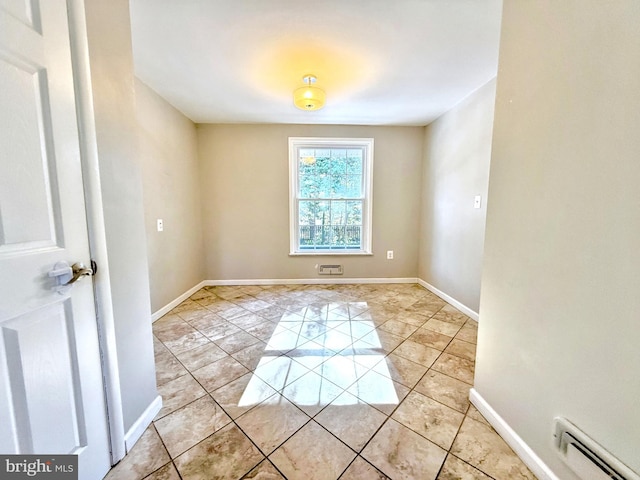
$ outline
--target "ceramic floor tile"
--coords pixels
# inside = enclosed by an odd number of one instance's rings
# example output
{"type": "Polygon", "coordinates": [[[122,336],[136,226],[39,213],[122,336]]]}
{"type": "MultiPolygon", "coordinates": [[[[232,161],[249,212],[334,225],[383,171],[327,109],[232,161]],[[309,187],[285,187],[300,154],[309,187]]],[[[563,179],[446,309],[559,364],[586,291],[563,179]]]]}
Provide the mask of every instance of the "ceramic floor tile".
{"type": "Polygon", "coordinates": [[[268,457],[289,480],[336,480],[354,458],[356,454],[349,448],[334,437],[312,420],[268,457]]]}
{"type": "Polygon", "coordinates": [[[274,389],[252,373],[248,373],[233,381],[211,392],[213,398],[225,411],[231,418],[235,419],[252,408],[261,403],[277,392],[274,389]]]}
{"type": "Polygon", "coordinates": [[[313,339],[314,342],[319,344],[328,349],[338,352],[348,347],[352,344],[353,340],[350,335],[346,335],[335,330],[331,330],[321,335],[314,338],[313,339]]]}
{"type": "Polygon", "coordinates": [[[245,331],[255,337],[264,342],[266,342],[275,334],[280,333],[285,330],[285,327],[281,326],[276,323],[262,319],[261,322],[252,326],[245,328],[245,331]]]}
{"type": "Polygon", "coordinates": [[[467,416],[472,418],[488,426],[491,426],[488,422],[476,408],[473,404],[471,404],[468,411],[466,412],[467,416]]]}
{"type": "Polygon", "coordinates": [[[265,458],[248,438],[234,424],[230,424],[204,440],[177,458],[174,462],[183,480],[225,480],[241,478],[244,474],[248,472],[265,458]]]}
{"type": "Polygon", "coordinates": [[[299,348],[291,351],[285,355],[290,358],[311,370],[314,369],[327,360],[336,355],[336,352],[324,349],[322,346],[313,342],[307,342],[299,348]]]}
{"type": "Polygon", "coordinates": [[[389,419],[362,452],[362,456],[373,465],[389,477],[395,480],[435,480],[445,459],[447,452],[428,440],[392,419],[389,419]]]}
{"type": "Polygon", "coordinates": [[[461,327],[461,326],[465,324],[469,317],[453,308],[448,309],[446,305],[445,307],[436,313],[432,318],[440,321],[450,323],[461,327]]]}
{"type": "Polygon", "coordinates": [[[474,325],[475,322],[469,320],[460,330],[456,335],[456,338],[460,340],[466,341],[470,343],[477,344],[477,335],[478,333],[477,324],[474,325]]]}
{"type": "Polygon", "coordinates": [[[182,311],[178,314],[183,320],[190,324],[203,318],[209,315],[214,315],[207,309],[198,305],[199,306],[188,310],[182,311]]]}
{"type": "Polygon", "coordinates": [[[375,330],[375,326],[372,322],[366,321],[346,321],[335,327],[335,330],[350,337],[354,341],[361,338],[366,335],[375,330]]]}
{"type": "Polygon", "coordinates": [[[178,474],[176,469],[173,463],[169,463],[154,472],[150,475],[144,478],[146,480],[180,480],[179,474],[178,474]]]}
{"type": "Polygon", "coordinates": [[[307,338],[295,333],[291,331],[284,331],[270,337],[267,343],[267,350],[269,350],[283,354],[300,346],[309,341],[307,338]]]}
{"type": "Polygon", "coordinates": [[[452,337],[459,331],[462,326],[436,319],[435,316],[425,323],[423,328],[431,330],[441,334],[446,335],[452,337]]]}
{"type": "Polygon", "coordinates": [[[445,354],[446,353],[458,356],[471,361],[475,361],[476,351],[476,345],[471,343],[467,342],[454,338],[445,350],[445,354]]]}
{"type": "MultiPolygon", "coordinates": [[[[250,370],[255,369],[258,365],[263,357],[265,357],[266,343],[260,341],[230,355],[243,365],[250,370]]],[[[276,358],[275,356],[270,358],[276,358]]]]}
{"type": "Polygon", "coordinates": [[[199,332],[194,330],[194,331],[175,339],[163,342],[168,349],[175,355],[180,354],[192,349],[209,343],[209,339],[199,332]]]}
{"type": "Polygon", "coordinates": [[[194,328],[192,327],[178,316],[169,314],[161,318],[152,324],[152,329],[154,334],[160,341],[165,342],[177,339],[190,333],[194,332],[194,328]]]}
{"type": "Polygon", "coordinates": [[[348,392],[344,392],[313,419],[320,424],[353,449],[359,452],[387,418],[387,416],[348,392]]]}
{"type": "Polygon", "coordinates": [[[173,354],[167,350],[160,353],[155,356],[156,378],[157,385],[160,386],[172,380],[188,373],[188,372],[180,362],[176,358],[173,354]]]}
{"type": "Polygon", "coordinates": [[[264,318],[255,313],[248,313],[246,314],[229,320],[230,322],[246,331],[251,327],[261,324],[265,322],[264,318]]]}
{"type": "Polygon", "coordinates": [[[315,372],[344,390],[351,385],[359,378],[366,373],[367,369],[358,363],[355,362],[352,356],[335,355],[324,362],[313,370],[315,372]]]}
{"type": "Polygon", "coordinates": [[[192,371],[202,367],[227,356],[227,353],[225,352],[213,343],[210,342],[203,345],[176,355],[178,359],[188,370],[192,371]]]}
{"type": "Polygon", "coordinates": [[[383,375],[388,376],[393,380],[406,386],[412,388],[422,377],[427,372],[427,367],[413,362],[393,353],[385,357],[384,361],[375,365],[372,370],[383,375]]]}
{"type": "Polygon", "coordinates": [[[219,309],[215,312],[219,315],[229,321],[233,319],[240,317],[249,313],[247,310],[232,303],[231,306],[226,306],[225,308],[219,309]]]}
{"type": "Polygon", "coordinates": [[[265,382],[278,391],[282,390],[286,386],[309,372],[309,370],[301,364],[286,356],[275,357],[263,356],[259,364],[254,371],[254,374],[260,378],[265,382]]]}
{"type": "Polygon", "coordinates": [[[282,391],[282,395],[284,396],[311,417],[315,415],[332,402],[343,392],[343,389],[314,372],[309,372],[285,387],[282,391]]]}
{"type": "Polygon", "coordinates": [[[249,371],[244,366],[229,356],[224,358],[192,372],[193,375],[204,388],[208,391],[212,391],[240,377],[249,371]]]}
{"type": "Polygon", "coordinates": [[[200,306],[198,303],[190,299],[187,299],[172,309],[170,313],[175,314],[181,313],[181,312],[190,310],[194,308],[199,308],[200,306]]]}
{"type": "Polygon", "coordinates": [[[415,312],[404,311],[398,314],[394,319],[395,320],[412,325],[416,327],[421,327],[427,322],[430,317],[431,316],[415,312]]]}
{"type": "Polygon", "coordinates": [[[443,353],[433,365],[432,369],[440,372],[455,378],[471,385],[473,384],[474,372],[474,362],[452,355],[445,353],[443,353]]]}
{"type": "Polygon", "coordinates": [[[429,370],[425,376],[421,379],[415,387],[415,391],[427,396],[462,413],[466,413],[469,406],[469,391],[471,387],[469,384],[443,374],[434,370],[429,370]]]}
{"type": "Polygon", "coordinates": [[[463,414],[414,391],[407,396],[393,414],[392,418],[405,426],[418,433],[439,446],[447,450],[450,448],[464,418],[463,414]]]}
{"type": "Polygon", "coordinates": [[[439,350],[426,346],[409,339],[398,346],[393,353],[403,357],[411,361],[427,367],[427,368],[431,366],[442,352],[439,350]]]}
{"type": "Polygon", "coordinates": [[[389,415],[409,393],[410,389],[391,380],[390,376],[385,376],[373,371],[369,371],[348,388],[347,391],[386,414],[389,415]]]}
{"type": "Polygon", "coordinates": [[[438,477],[437,480],[491,480],[491,478],[465,462],[452,455],[450,453],[447,457],[438,477]]]}
{"type": "Polygon", "coordinates": [[[202,440],[231,422],[231,418],[207,395],[166,416],[155,422],[155,426],[167,449],[173,459],[202,440]]]}
{"type": "MultiPolygon", "coordinates": [[[[330,329],[327,327],[326,322],[320,321],[312,321],[304,320],[300,325],[300,329],[298,329],[296,333],[310,340],[320,336],[327,333],[330,329]]],[[[288,327],[291,329],[291,326],[288,327]]]]}
{"type": "Polygon", "coordinates": [[[162,407],[156,416],[156,420],[203,396],[207,393],[197,381],[189,374],[187,374],[158,387],[158,392],[162,399],[162,407]]]}
{"type": "Polygon", "coordinates": [[[377,329],[359,339],[370,344],[375,348],[378,348],[387,353],[392,351],[406,339],[397,335],[381,330],[377,329]]]}
{"type": "Polygon", "coordinates": [[[196,327],[200,333],[201,333],[210,340],[214,342],[219,339],[242,331],[241,327],[236,327],[234,324],[223,319],[213,322],[206,321],[206,325],[197,325],[196,327]]]}
{"type": "Polygon", "coordinates": [[[404,338],[408,337],[416,331],[418,327],[410,324],[395,320],[389,320],[379,327],[380,329],[399,336],[404,338]]]}
{"type": "Polygon", "coordinates": [[[243,331],[241,331],[232,335],[215,340],[215,343],[223,350],[229,354],[232,354],[259,342],[260,340],[253,336],[243,331]]]}
{"type": "Polygon", "coordinates": [[[270,303],[258,299],[254,297],[250,297],[252,298],[241,302],[235,302],[240,306],[251,312],[258,312],[270,306],[270,303]]]}
{"type": "Polygon", "coordinates": [[[389,478],[363,459],[362,457],[358,456],[343,474],[340,478],[340,480],[390,480],[389,478]]]}
{"type": "Polygon", "coordinates": [[[138,441],[127,455],[112,469],[104,479],[106,480],[126,480],[141,479],[145,477],[170,461],[170,458],[161,440],[156,431],[155,427],[151,425],[146,430],[138,441]]]}
{"type": "Polygon", "coordinates": [[[413,341],[438,350],[443,351],[451,341],[452,337],[427,329],[423,326],[408,338],[413,341]]]}
{"type": "Polygon", "coordinates": [[[255,444],[261,449],[264,454],[268,455],[276,448],[299,429],[308,421],[309,417],[293,404],[279,394],[275,394],[267,400],[236,419],[236,423],[255,444]]]}
{"type": "Polygon", "coordinates": [[[473,419],[466,417],[451,449],[451,453],[485,473],[494,478],[516,480],[524,479],[535,480],[535,477],[515,454],[499,435],[490,427],[473,419]]]}
{"type": "Polygon", "coordinates": [[[247,475],[243,476],[241,480],[286,480],[277,470],[269,460],[264,460],[250,472],[247,475]]]}
{"type": "Polygon", "coordinates": [[[282,308],[275,305],[270,304],[270,306],[260,310],[261,311],[257,312],[260,316],[268,320],[278,321],[282,319],[283,314],[285,314],[286,310],[282,308]]]}
{"type": "Polygon", "coordinates": [[[186,320],[190,325],[199,330],[214,325],[227,322],[226,320],[207,309],[202,306],[202,309],[194,312],[188,315],[184,313],[179,314],[182,318],[186,320]]]}

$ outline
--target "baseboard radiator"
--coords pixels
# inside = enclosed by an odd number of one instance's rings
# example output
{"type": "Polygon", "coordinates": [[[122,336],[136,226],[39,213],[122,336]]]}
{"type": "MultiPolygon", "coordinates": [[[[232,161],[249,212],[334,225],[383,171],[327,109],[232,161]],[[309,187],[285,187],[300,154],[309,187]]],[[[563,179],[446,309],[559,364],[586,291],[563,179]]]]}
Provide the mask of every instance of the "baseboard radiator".
{"type": "Polygon", "coordinates": [[[562,459],[579,478],[585,480],[640,480],[639,476],[565,418],[559,417],[555,419],[555,445],[562,459]]]}

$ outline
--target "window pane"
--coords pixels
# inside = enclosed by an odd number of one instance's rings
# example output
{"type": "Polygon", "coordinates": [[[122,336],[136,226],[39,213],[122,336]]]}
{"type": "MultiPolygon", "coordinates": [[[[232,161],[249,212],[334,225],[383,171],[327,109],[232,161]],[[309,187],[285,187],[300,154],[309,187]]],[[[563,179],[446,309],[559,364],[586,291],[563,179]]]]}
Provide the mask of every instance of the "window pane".
{"type": "Polygon", "coordinates": [[[347,201],[346,204],[346,216],[347,214],[346,223],[348,225],[362,225],[362,201],[347,201]]]}
{"type": "Polygon", "coordinates": [[[345,226],[331,226],[332,231],[331,246],[345,246],[345,226]]]}
{"type": "Polygon", "coordinates": [[[346,175],[333,175],[331,181],[331,198],[343,198],[347,197],[346,184],[346,175]]]}
{"type": "Polygon", "coordinates": [[[346,221],[346,202],[342,201],[333,201],[331,205],[331,225],[345,225],[346,221]]]}
{"type": "Polygon", "coordinates": [[[361,238],[362,226],[357,226],[351,225],[346,227],[345,228],[345,244],[349,246],[361,246],[361,238]]]}
{"type": "Polygon", "coordinates": [[[317,226],[329,225],[330,221],[330,201],[321,201],[315,202],[316,206],[314,218],[314,224],[317,226]]]}
{"type": "Polygon", "coordinates": [[[331,157],[332,159],[334,172],[341,174],[346,173],[347,151],[346,149],[331,149],[331,157]]]}
{"type": "Polygon", "coordinates": [[[345,183],[344,196],[348,198],[357,198],[362,196],[362,179],[361,175],[345,175],[345,183]]]}
{"type": "Polygon", "coordinates": [[[330,175],[322,174],[315,177],[315,185],[317,193],[317,198],[330,198],[332,189],[332,179],[330,175]]]}
{"type": "Polygon", "coordinates": [[[361,174],[362,172],[363,159],[362,155],[363,153],[361,149],[350,149],[347,153],[347,173],[352,174],[361,174]]]}
{"type": "Polygon", "coordinates": [[[315,175],[300,175],[299,180],[299,198],[319,198],[319,192],[318,183],[315,175]]]}
{"type": "Polygon", "coordinates": [[[301,225],[315,225],[315,218],[316,202],[306,201],[299,201],[299,210],[298,223],[301,225]]]}

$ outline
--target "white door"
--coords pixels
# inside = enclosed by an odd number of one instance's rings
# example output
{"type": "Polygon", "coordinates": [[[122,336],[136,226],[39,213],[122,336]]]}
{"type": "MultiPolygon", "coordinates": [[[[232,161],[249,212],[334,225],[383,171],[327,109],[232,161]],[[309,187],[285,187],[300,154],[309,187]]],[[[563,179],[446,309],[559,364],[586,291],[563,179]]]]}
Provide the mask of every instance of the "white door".
{"type": "Polygon", "coordinates": [[[82,278],[65,292],[55,292],[56,279],[48,274],[59,261],[90,263],[85,210],[66,5],[65,0],[0,0],[0,453],[78,454],[80,479],[101,479],[110,467],[109,443],[92,282],[91,277],[82,278]]]}

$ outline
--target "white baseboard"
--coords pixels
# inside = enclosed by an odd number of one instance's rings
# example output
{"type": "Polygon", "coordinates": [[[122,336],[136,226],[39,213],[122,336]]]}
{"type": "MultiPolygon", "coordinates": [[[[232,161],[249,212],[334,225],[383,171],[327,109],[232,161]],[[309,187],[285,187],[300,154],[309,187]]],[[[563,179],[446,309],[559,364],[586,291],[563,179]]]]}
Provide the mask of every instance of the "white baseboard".
{"type": "Polygon", "coordinates": [[[168,304],[158,310],[151,315],[151,319],[153,323],[154,322],[174,308],[206,285],[207,285],[206,281],[203,281],[198,284],[182,294],[168,304]]]}
{"type": "Polygon", "coordinates": [[[469,395],[470,401],[478,410],[525,464],[534,474],[540,480],[560,480],[523,440],[508,424],[486,401],[473,387],[469,395]]]}
{"type": "Polygon", "coordinates": [[[418,283],[418,278],[345,278],[334,275],[323,278],[289,279],[270,279],[214,280],[208,280],[202,283],[207,286],[222,286],[245,285],[261,285],[310,284],[356,284],[411,283],[418,283]]]}
{"type": "Polygon", "coordinates": [[[125,445],[126,453],[129,453],[135,444],[139,439],[158,413],[162,407],[162,398],[158,395],[145,410],[132,426],[125,434],[125,445]]]}
{"type": "Polygon", "coordinates": [[[419,284],[462,312],[478,323],[479,318],[479,314],[450,296],[423,280],[418,278],[417,283],[419,284]]]}

